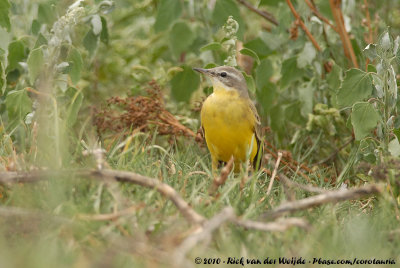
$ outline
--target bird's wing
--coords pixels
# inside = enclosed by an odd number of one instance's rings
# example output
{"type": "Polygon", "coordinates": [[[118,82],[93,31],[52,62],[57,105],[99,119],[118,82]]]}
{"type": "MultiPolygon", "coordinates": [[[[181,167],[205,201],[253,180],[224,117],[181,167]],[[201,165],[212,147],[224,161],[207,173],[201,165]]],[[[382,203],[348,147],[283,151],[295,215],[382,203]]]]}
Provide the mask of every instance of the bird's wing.
{"type": "Polygon", "coordinates": [[[254,131],[257,143],[257,151],[256,155],[253,160],[253,167],[256,168],[260,168],[263,152],[263,148],[262,135],[263,137],[262,129],[261,120],[256,108],[253,102],[249,99],[249,105],[252,112],[255,118],[255,122],[254,131]]]}

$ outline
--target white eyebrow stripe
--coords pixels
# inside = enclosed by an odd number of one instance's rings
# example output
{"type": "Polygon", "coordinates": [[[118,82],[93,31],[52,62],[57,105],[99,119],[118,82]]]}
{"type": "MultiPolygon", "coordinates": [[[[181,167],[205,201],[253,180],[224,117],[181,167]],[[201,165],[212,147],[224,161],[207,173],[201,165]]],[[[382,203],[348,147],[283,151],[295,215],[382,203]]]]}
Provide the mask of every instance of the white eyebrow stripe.
{"type": "Polygon", "coordinates": [[[240,77],[239,77],[234,73],[227,72],[228,74],[229,75],[233,77],[237,80],[240,81],[241,80],[240,77]]]}

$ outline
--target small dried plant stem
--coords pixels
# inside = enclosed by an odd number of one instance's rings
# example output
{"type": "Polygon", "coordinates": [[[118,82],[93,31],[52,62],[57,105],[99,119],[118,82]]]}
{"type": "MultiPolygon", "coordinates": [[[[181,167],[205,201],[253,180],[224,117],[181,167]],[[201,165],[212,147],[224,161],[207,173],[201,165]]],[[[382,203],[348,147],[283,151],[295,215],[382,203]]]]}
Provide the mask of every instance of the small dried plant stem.
{"type": "Polygon", "coordinates": [[[313,3],[309,0],[305,0],[306,3],[314,14],[320,19],[328,25],[335,31],[338,32],[338,29],[325,17],[319,12],[313,3]]]}
{"type": "Polygon", "coordinates": [[[282,152],[278,152],[278,159],[276,161],[274,169],[270,180],[266,195],[269,195],[272,189],[273,183],[275,178],[277,174],[277,169],[278,171],[279,166],[282,156],[282,152]]]}
{"type": "Polygon", "coordinates": [[[318,44],[314,37],[311,33],[307,28],[303,21],[301,19],[300,15],[298,14],[290,0],[286,0],[287,3],[297,22],[306,34],[316,49],[317,51],[321,51],[321,47],[318,44]]]}
{"type": "Polygon", "coordinates": [[[259,15],[264,18],[268,21],[277,26],[279,25],[279,23],[275,17],[270,13],[265,11],[262,11],[258,9],[253,6],[248,2],[245,0],[237,0],[238,2],[247,8],[251,11],[259,15]]]}
{"type": "Polygon", "coordinates": [[[345,28],[343,16],[341,9],[341,0],[329,0],[330,5],[333,16],[335,20],[336,26],[338,30],[343,46],[345,55],[352,63],[353,67],[359,68],[359,67],[353,48],[348,34],[345,28]]]}
{"type": "Polygon", "coordinates": [[[372,184],[361,187],[350,189],[344,189],[333,191],[328,191],[324,193],[306,198],[295,201],[285,203],[274,209],[266,213],[261,217],[266,218],[271,218],[278,217],[284,214],[298,211],[303,210],[328,203],[336,203],[342,201],[351,200],[373,195],[381,194],[382,190],[378,185],[372,184]]]}
{"type": "Polygon", "coordinates": [[[223,167],[219,176],[213,179],[213,182],[210,188],[209,189],[209,193],[212,194],[216,192],[220,185],[226,184],[225,183],[229,175],[233,168],[234,159],[233,156],[231,158],[225,166],[223,167]]]}

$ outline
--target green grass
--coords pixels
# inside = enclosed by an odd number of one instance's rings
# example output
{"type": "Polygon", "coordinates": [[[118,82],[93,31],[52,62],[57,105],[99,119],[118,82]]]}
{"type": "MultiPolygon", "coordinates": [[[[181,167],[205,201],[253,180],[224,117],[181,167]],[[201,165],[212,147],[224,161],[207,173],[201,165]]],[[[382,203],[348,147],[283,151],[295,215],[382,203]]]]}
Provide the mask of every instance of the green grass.
{"type": "MultiPolygon", "coordinates": [[[[0,218],[0,267],[82,267],[97,266],[104,263],[114,267],[169,267],[161,257],[154,256],[154,250],[161,250],[171,255],[181,240],[193,230],[171,202],[154,190],[126,183],[107,183],[72,176],[67,173],[61,176],[48,178],[48,180],[30,184],[15,184],[3,189],[2,205],[25,208],[34,212],[39,210],[47,215],[0,218]],[[84,220],[78,216],[84,214],[96,215],[112,213],[113,209],[122,210],[132,206],[136,209],[114,220],[102,221],[84,220]],[[59,222],[55,216],[71,220],[72,222],[59,222]],[[121,246],[122,241],[128,245],[121,246]]],[[[226,259],[230,257],[241,257],[258,259],[286,257],[301,257],[311,261],[315,258],[330,259],[380,259],[397,258],[400,246],[397,237],[389,232],[399,227],[390,198],[385,192],[381,197],[331,204],[295,213],[291,216],[302,217],[310,222],[311,227],[308,231],[296,227],[281,233],[246,230],[231,223],[224,224],[214,233],[209,243],[197,245],[188,255],[189,262],[194,263],[194,257],[226,259]]],[[[190,141],[184,139],[169,147],[162,147],[154,143],[146,144],[146,139],[139,137],[135,138],[126,151],[116,148],[121,142],[115,144],[108,153],[107,163],[114,169],[131,171],[159,179],[173,187],[200,214],[210,218],[227,206],[232,206],[236,214],[245,219],[258,219],[260,215],[286,200],[281,184],[276,180],[270,196],[266,196],[269,179],[265,174],[258,172],[250,176],[243,189],[239,187],[243,175],[230,175],[227,181],[219,190],[219,198],[209,195],[208,190],[211,183],[210,162],[208,154],[205,149],[190,141]]],[[[300,199],[311,195],[301,190],[296,190],[296,198],[300,199]]],[[[304,183],[301,178],[294,176],[293,180],[304,183]]],[[[210,267],[225,267],[215,264],[210,267]]],[[[240,267],[231,264],[226,267],[240,267]]]]}

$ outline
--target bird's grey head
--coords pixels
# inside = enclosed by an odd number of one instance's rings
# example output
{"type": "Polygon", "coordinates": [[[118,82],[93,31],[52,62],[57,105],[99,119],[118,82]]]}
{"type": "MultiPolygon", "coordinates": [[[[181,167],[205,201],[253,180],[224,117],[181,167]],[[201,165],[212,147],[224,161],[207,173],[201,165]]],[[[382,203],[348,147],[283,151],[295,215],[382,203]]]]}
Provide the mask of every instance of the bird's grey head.
{"type": "Polygon", "coordinates": [[[233,90],[237,90],[241,96],[248,97],[248,93],[247,86],[245,79],[241,72],[233,67],[227,66],[220,66],[215,68],[207,69],[197,68],[193,68],[194,70],[204,74],[208,76],[212,81],[214,86],[219,83],[228,89],[233,90]]]}

